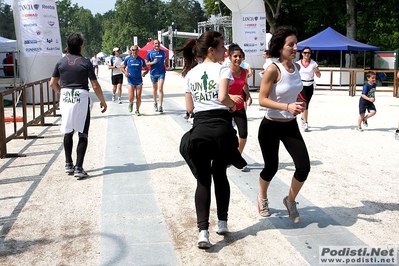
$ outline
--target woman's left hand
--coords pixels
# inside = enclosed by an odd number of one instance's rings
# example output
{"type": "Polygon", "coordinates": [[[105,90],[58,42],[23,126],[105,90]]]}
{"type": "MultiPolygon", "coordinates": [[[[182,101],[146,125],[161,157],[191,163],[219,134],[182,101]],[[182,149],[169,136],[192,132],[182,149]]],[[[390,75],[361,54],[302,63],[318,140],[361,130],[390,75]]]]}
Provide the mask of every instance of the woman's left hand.
{"type": "Polygon", "coordinates": [[[301,113],[306,110],[305,103],[303,102],[293,102],[295,103],[288,104],[287,107],[287,111],[291,113],[295,116],[301,113]]]}

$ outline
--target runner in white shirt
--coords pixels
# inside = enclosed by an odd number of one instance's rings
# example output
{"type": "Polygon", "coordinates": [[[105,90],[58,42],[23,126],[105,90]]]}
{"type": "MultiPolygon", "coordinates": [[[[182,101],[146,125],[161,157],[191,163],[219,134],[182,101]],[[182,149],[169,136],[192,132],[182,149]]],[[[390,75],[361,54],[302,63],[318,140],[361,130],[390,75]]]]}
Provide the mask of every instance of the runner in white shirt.
{"type": "Polygon", "coordinates": [[[308,120],[308,110],[309,106],[314,90],[315,85],[314,78],[315,73],[317,77],[320,77],[321,75],[318,65],[315,61],[311,59],[311,48],[305,47],[302,51],[302,59],[296,62],[301,66],[300,71],[301,79],[303,83],[303,89],[299,95],[299,96],[306,104],[306,110],[302,114],[301,123],[302,121],[302,127],[305,132],[309,131],[308,120]]]}
{"type": "Polygon", "coordinates": [[[91,64],[92,63],[95,73],[95,74],[98,79],[98,67],[99,57],[98,59],[95,53],[92,58],[90,60],[91,64]]]}

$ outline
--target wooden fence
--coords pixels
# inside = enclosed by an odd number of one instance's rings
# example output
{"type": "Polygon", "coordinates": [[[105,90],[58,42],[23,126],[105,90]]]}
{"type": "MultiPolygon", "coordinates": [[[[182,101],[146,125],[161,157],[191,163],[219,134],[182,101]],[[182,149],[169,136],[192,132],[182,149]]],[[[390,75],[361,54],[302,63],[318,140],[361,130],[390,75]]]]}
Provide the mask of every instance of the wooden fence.
{"type": "Polygon", "coordinates": [[[7,153],[7,143],[15,139],[28,139],[39,138],[38,136],[28,135],[28,127],[33,126],[44,126],[55,125],[51,124],[45,123],[45,117],[52,116],[58,116],[56,112],[58,109],[58,102],[59,96],[50,88],[49,83],[50,79],[49,78],[34,82],[24,85],[0,91],[0,158],[19,157],[24,157],[24,154],[7,153]],[[7,95],[11,95],[12,101],[12,107],[6,107],[4,99],[7,95]],[[28,103],[27,99],[31,94],[31,102],[28,103]],[[40,96],[38,101],[35,96],[40,96]],[[8,124],[12,122],[12,126],[8,124]]]}
{"type": "MultiPolygon", "coordinates": [[[[334,72],[338,72],[342,73],[349,72],[349,81],[348,88],[343,89],[348,91],[349,96],[355,96],[357,91],[356,87],[357,75],[359,73],[365,73],[371,70],[365,70],[359,69],[354,70],[352,69],[332,69],[328,70],[320,69],[321,72],[329,72],[330,80],[329,85],[330,86],[326,88],[316,87],[316,90],[343,90],[342,88],[338,88],[333,85],[333,76],[334,72]]],[[[392,89],[386,89],[389,87],[377,87],[377,91],[393,92],[393,97],[399,97],[398,81],[397,76],[397,70],[372,70],[377,73],[393,73],[392,89]]],[[[259,89],[260,87],[255,85],[257,80],[255,79],[260,78],[259,74],[264,68],[252,68],[253,72],[253,76],[249,78],[252,79],[252,86],[250,86],[250,89],[259,89]]]]}

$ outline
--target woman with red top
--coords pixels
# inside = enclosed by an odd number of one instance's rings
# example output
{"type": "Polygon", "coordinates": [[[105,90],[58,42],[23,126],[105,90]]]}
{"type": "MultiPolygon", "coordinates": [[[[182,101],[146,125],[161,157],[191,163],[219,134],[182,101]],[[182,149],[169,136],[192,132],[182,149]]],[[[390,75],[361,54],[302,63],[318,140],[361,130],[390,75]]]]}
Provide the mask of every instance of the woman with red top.
{"type": "Polygon", "coordinates": [[[239,66],[242,62],[244,57],[244,53],[242,49],[236,44],[234,43],[229,46],[229,58],[231,62],[230,68],[233,74],[234,82],[229,85],[229,93],[230,97],[236,104],[236,110],[232,114],[234,122],[237,126],[239,137],[239,146],[238,148],[241,154],[245,146],[247,140],[248,130],[248,125],[246,111],[244,107],[245,102],[247,102],[248,106],[252,104],[252,98],[251,98],[247,82],[247,73],[245,69],[239,66]]]}
{"type": "Polygon", "coordinates": [[[306,132],[308,131],[308,110],[309,106],[314,90],[314,73],[319,79],[321,75],[318,65],[315,61],[311,59],[311,47],[305,47],[302,51],[302,59],[296,62],[301,66],[299,71],[303,85],[303,89],[299,95],[299,96],[306,104],[306,108],[302,115],[301,121],[303,130],[306,132]]]}

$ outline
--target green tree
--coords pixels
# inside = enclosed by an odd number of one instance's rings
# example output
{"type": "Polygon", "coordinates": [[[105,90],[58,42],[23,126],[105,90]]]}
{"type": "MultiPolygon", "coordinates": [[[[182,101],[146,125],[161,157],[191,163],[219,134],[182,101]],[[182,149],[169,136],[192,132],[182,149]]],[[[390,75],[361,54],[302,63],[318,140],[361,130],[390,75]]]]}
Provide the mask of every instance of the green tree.
{"type": "Polygon", "coordinates": [[[382,50],[389,51],[395,50],[399,48],[399,22],[397,18],[399,13],[399,7],[396,0],[389,0],[382,2],[377,1],[357,1],[357,25],[358,23],[357,34],[358,40],[369,44],[379,46],[382,50]]]}
{"type": "Polygon", "coordinates": [[[224,4],[222,0],[204,0],[203,3],[206,11],[205,15],[208,17],[210,17],[212,15],[218,15],[220,14],[222,16],[231,16],[231,12],[229,8],[224,4]]]}
{"type": "Polygon", "coordinates": [[[272,33],[275,31],[279,24],[280,15],[281,11],[281,7],[283,2],[283,0],[264,0],[265,4],[266,19],[270,27],[270,32],[272,33]]]}
{"type": "Polygon", "coordinates": [[[101,51],[102,47],[102,40],[103,32],[102,21],[102,17],[100,14],[96,14],[93,18],[91,11],[82,7],[80,7],[76,4],[72,5],[70,0],[61,0],[57,2],[57,8],[59,19],[60,29],[60,33],[63,47],[66,47],[66,39],[71,33],[76,32],[81,32],[85,39],[85,46],[83,52],[83,56],[89,57],[101,51]]]}
{"type": "Polygon", "coordinates": [[[1,23],[0,30],[0,36],[11,39],[15,39],[16,38],[14,24],[13,18],[13,14],[11,9],[11,5],[5,4],[3,0],[0,0],[0,19],[1,23]]]}
{"type": "Polygon", "coordinates": [[[77,4],[76,4],[72,6],[71,0],[61,0],[57,2],[56,3],[57,7],[57,11],[59,19],[60,34],[62,42],[62,47],[66,48],[66,40],[69,34],[73,32],[73,27],[77,24],[77,20],[75,20],[75,14],[76,12],[79,8],[77,4]]]}
{"type": "Polygon", "coordinates": [[[90,58],[93,54],[96,54],[101,51],[102,31],[100,25],[96,21],[92,15],[91,11],[87,9],[81,7],[75,11],[74,19],[77,23],[70,26],[70,32],[81,32],[85,38],[85,42],[84,46],[83,55],[90,58]]]}
{"type": "Polygon", "coordinates": [[[103,45],[104,49],[109,53],[112,51],[112,47],[116,46],[124,50],[126,47],[130,47],[133,43],[133,37],[137,35],[139,47],[146,44],[149,38],[156,38],[157,31],[159,23],[157,19],[159,7],[162,6],[159,0],[117,0],[115,6],[115,12],[112,17],[106,19],[102,26],[105,26],[103,45]],[[138,10],[138,6],[140,12],[132,12],[132,10],[138,10]]]}
{"type": "MultiPolygon", "coordinates": [[[[166,9],[168,16],[165,24],[162,26],[166,29],[174,23],[174,27],[177,31],[188,32],[197,32],[198,22],[206,20],[204,13],[200,5],[197,1],[189,0],[173,0],[167,4],[166,9]]],[[[175,47],[182,46],[185,40],[183,39],[178,39],[175,47]]]]}

